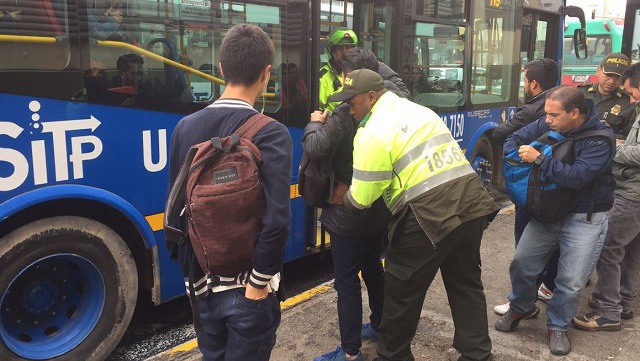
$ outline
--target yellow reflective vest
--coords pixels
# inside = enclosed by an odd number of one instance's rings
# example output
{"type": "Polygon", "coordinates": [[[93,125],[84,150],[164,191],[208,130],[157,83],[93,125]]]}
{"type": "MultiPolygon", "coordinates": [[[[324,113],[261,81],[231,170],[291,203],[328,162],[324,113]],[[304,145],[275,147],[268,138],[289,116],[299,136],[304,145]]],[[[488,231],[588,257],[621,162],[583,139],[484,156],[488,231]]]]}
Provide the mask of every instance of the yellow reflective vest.
{"type": "Polygon", "coordinates": [[[453,180],[475,173],[449,130],[438,115],[429,109],[402,98],[390,92],[386,92],[378,100],[369,114],[361,123],[354,140],[354,169],[352,183],[345,197],[347,202],[359,209],[368,208],[381,194],[393,215],[403,210],[408,203],[425,193],[453,180]]]}
{"type": "Polygon", "coordinates": [[[320,68],[319,89],[319,105],[322,110],[328,110],[331,114],[336,106],[340,104],[340,102],[329,102],[328,98],[342,90],[342,75],[336,75],[329,64],[326,64],[320,68]]]}

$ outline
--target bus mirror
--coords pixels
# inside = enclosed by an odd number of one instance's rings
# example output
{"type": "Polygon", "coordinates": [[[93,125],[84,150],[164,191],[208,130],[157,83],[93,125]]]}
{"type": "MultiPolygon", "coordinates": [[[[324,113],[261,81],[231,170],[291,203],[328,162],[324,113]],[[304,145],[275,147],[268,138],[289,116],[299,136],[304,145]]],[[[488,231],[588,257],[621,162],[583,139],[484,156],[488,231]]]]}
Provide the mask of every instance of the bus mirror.
{"type": "Polygon", "coordinates": [[[576,29],[574,32],[574,45],[575,55],[577,59],[585,59],[587,56],[587,49],[588,51],[586,33],[585,29],[576,29]]]}
{"type": "Polygon", "coordinates": [[[584,12],[582,8],[575,6],[571,6],[571,5],[565,7],[565,15],[571,17],[576,17],[580,20],[581,28],[585,29],[586,28],[586,24],[584,12]]]}

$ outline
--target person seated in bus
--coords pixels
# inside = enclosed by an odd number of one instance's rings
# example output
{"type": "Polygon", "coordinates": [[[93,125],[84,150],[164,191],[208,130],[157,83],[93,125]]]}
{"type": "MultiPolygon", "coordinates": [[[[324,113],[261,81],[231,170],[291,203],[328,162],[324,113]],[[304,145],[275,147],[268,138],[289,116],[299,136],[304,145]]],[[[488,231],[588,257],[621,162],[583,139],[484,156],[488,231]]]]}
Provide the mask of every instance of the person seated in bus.
{"type": "Polygon", "coordinates": [[[119,73],[112,78],[110,92],[114,96],[116,104],[127,107],[130,107],[153,101],[149,98],[156,98],[162,94],[162,85],[158,79],[143,79],[144,73],[144,60],[140,55],[134,54],[126,54],[119,57],[116,66],[119,73]]]}
{"type": "Polygon", "coordinates": [[[329,102],[328,98],[339,91],[342,86],[342,67],[341,63],[344,52],[349,48],[357,46],[358,38],[353,30],[346,28],[337,28],[328,35],[326,50],[329,56],[329,61],[320,68],[319,75],[320,79],[319,84],[319,105],[321,109],[326,109],[331,113],[338,104],[329,102]]]}
{"type": "Polygon", "coordinates": [[[434,91],[428,80],[425,76],[421,68],[415,65],[412,70],[412,87],[411,93],[414,97],[419,94],[431,92],[434,91]]]}
{"type": "Polygon", "coordinates": [[[402,69],[401,76],[403,83],[409,88],[407,89],[412,89],[412,69],[410,65],[409,64],[405,64],[402,69]]]}
{"type": "Polygon", "coordinates": [[[299,74],[297,65],[293,63],[286,64],[282,63],[282,73],[281,106],[282,112],[285,117],[288,126],[302,127],[307,124],[309,111],[308,89],[306,84],[299,74]]]}
{"type": "Polygon", "coordinates": [[[620,88],[620,75],[627,69],[630,64],[629,58],[625,55],[621,53],[612,53],[605,57],[596,71],[598,82],[593,84],[587,83],[578,85],[578,89],[587,100],[592,100],[595,105],[596,109],[601,120],[605,121],[614,131],[618,139],[625,139],[633,124],[636,112],[628,94],[620,88]]]}

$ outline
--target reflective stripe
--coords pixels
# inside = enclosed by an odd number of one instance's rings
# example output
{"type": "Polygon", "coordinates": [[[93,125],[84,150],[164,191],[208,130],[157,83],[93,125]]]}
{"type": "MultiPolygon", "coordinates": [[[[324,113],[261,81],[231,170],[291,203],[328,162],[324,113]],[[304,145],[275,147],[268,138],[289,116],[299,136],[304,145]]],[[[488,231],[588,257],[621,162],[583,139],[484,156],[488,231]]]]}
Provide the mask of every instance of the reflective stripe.
{"type": "Polygon", "coordinates": [[[470,174],[476,174],[469,164],[463,164],[463,165],[447,170],[433,176],[429,177],[424,180],[405,190],[397,196],[389,206],[391,213],[395,214],[403,208],[410,201],[426,192],[451,180],[470,174]]]}
{"type": "Polygon", "coordinates": [[[393,168],[396,174],[400,174],[411,162],[419,158],[424,158],[424,154],[426,149],[432,149],[439,146],[446,144],[450,142],[455,142],[450,133],[445,133],[430,138],[426,140],[422,143],[410,150],[401,157],[394,163],[393,168]]]}
{"type": "Polygon", "coordinates": [[[362,205],[355,201],[352,194],[350,190],[348,190],[347,193],[347,198],[350,203],[356,208],[360,210],[363,210],[369,207],[362,205]]]}
{"type": "Polygon", "coordinates": [[[391,180],[393,176],[393,171],[366,171],[360,170],[353,168],[353,178],[362,181],[369,181],[367,182],[380,181],[391,180]]]}

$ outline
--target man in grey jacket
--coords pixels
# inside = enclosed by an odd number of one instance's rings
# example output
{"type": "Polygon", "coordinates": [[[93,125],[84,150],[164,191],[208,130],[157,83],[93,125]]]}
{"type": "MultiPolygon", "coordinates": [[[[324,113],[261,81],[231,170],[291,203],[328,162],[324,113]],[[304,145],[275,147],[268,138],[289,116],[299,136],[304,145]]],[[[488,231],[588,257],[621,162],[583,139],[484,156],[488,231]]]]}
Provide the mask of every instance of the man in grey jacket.
{"type": "MultiPolygon", "coordinates": [[[[610,213],[608,230],[604,246],[597,264],[597,270],[599,279],[589,303],[596,311],[572,318],[572,323],[577,329],[616,331],[621,329],[621,319],[633,319],[633,308],[635,301],[635,288],[640,272],[640,146],[638,139],[640,116],[636,116],[635,121],[625,141],[619,139],[612,167],[616,182],[615,201],[610,213]]],[[[635,99],[640,99],[640,63],[635,63],[622,74],[622,82],[626,91],[635,99]]]]}

